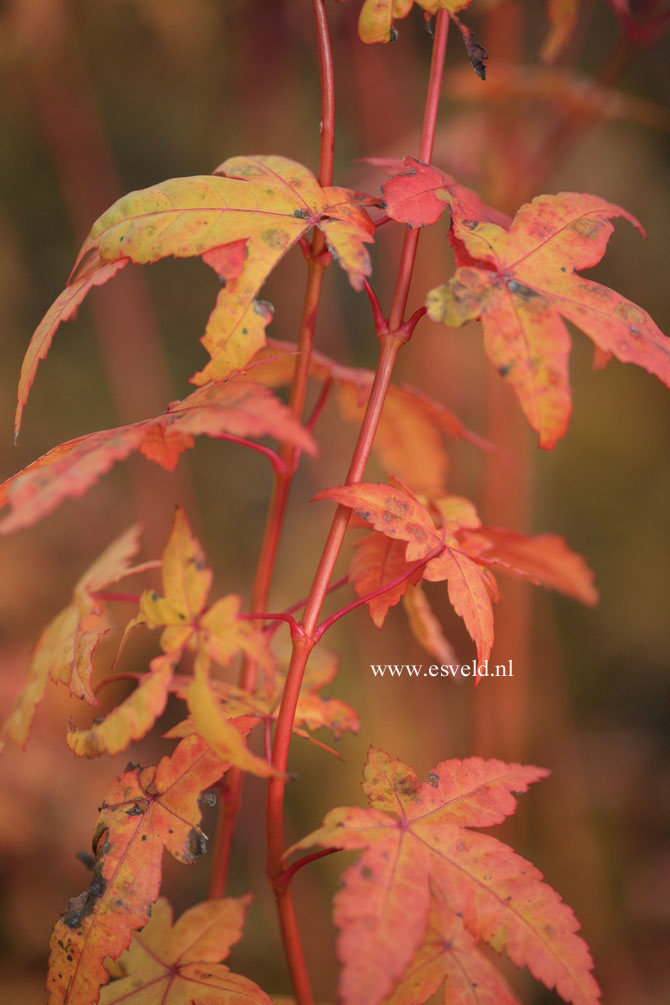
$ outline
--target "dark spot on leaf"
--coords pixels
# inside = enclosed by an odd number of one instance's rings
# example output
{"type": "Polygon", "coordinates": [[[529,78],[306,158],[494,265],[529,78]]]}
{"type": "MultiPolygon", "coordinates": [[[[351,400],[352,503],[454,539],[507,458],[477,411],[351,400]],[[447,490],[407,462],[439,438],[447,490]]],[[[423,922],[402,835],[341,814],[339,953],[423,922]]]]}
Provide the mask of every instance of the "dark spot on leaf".
{"type": "Polygon", "coordinates": [[[437,786],[439,781],[439,776],[434,773],[429,773],[427,776],[428,783],[434,786],[437,786]]]}
{"type": "Polygon", "coordinates": [[[310,217],[310,213],[304,209],[295,209],[292,214],[294,218],[301,219],[307,219],[310,217]]]}
{"type": "Polygon", "coordinates": [[[87,869],[93,870],[95,866],[95,860],[94,856],[90,853],[84,850],[80,850],[76,852],[76,856],[82,863],[87,869]]]}
{"type": "Polygon", "coordinates": [[[146,841],[147,839],[147,835],[145,834],[141,836],[141,841],[146,841]]]}
{"type": "Polygon", "coordinates": [[[68,906],[62,917],[65,924],[72,929],[78,929],[87,915],[93,912],[99,899],[105,892],[107,882],[100,872],[96,872],[88,890],[69,901],[68,906]]]}
{"type": "Polygon", "coordinates": [[[506,377],[509,373],[512,368],[513,363],[508,363],[510,364],[505,364],[501,365],[498,369],[498,373],[499,373],[501,377],[506,377]]]}
{"type": "Polygon", "coordinates": [[[368,879],[372,877],[373,873],[372,869],[368,866],[364,865],[361,870],[361,873],[364,878],[368,879]]]}
{"type": "Polygon", "coordinates": [[[261,241],[273,249],[281,249],[285,247],[287,242],[286,236],[284,232],[277,228],[270,228],[262,232],[259,236],[261,241]]]}
{"type": "Polygon", "coordinates": [[[136,802],[130,809],[126,811],[126,815],[130,816],[134,816],[143,815],[144,811],[141,806],[136,802]]]}
{"type": "Polygon", "coordinates": [[[574,221],[570,224],[570,228],[586,239],[594,239],[599,236],[603,229],[607,224],[601,219],[590,217],[586,217],[574,221]]]}
{"type": "Polygon", "coordinates": [[[534,297],[538,297],[539,295],[536,291],[514,279],[509,279],[506,284],[509,291],[526,301],[534,297]]]}
{"type": "Polygon", "coordinates": [[[207,839],[206,835],[193,828],[189,832],[187,843],[187,852],[190,857],[195,858],[206,853],[207,839]]]}

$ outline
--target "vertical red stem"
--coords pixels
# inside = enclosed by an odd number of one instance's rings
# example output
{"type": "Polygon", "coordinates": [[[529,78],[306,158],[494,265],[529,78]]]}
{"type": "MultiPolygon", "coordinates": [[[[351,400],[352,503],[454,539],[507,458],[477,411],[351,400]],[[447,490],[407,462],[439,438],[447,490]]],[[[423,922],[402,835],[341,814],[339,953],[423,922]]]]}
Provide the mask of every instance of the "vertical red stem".
{"type": "MultiPolygon", "coordinates": [[[[419,159],[427,163],[432,159],[443,72],[449,28],[449,17],[443,10],[437,17],[428,89],[425,107],[419,154],[419,159]]],[[[400,326],[406,308],[419,238],[420,230],[407,228],[404,240],[389,320],[389,330],[394,331],[400,326]]]]}
{"type": "MultiPolygon", "coordinates": [[[[307,660],[316,640],[313,636],[349,521],[350,509],[338,505],[316,572],[304,612],[303,625],[305,636],[295,640],[275,732],[273,763],[285,772],[287,763],[295,713],[307,660]]],[[[365,414],[345,483],[352,484],[362,479],[379,421],[398,351],[409,335],[401,328],[411,281],[419,234],[419,230],[406,233],[387,332],[380,334],[381,351],[365,414]]],[[[277,882],[283,871],[284,840],[283,833],[283,813],[285,781],[273,778],[268,784],[267,819],[268,873],[274,883],[285,949],[299,1005],[309,1005],[313,1001],[304,965],[304,959],[289,889],[277,882]]],[[[448,33],[448,15],[442,10],[438,15],[420,149],[420,159],[429,161],[432,154],[448,33]]]]}
{"type": "MultiPolygon", "coordinates": [[[[276,474],[253,586],[250,607],[251,613],[266,610],[291,486],[298,460],[298,453],[292,445],[282,443],[279,454],[286,468],[276,474]]],[[[321,230],[316,230],[313,238],[298,341],[298,352],[288,405],[294,416],[300,420],[303,413],[308,381],[314,335],[325,265],[317,260],[326,245],[321,230]]],[[[335,128],[335,91],[332,55],[324,0],[312,0],[318,48],[321,89],[321,125],[319,182],[323,187],[332,184],[335,128]]],[[[222,804],[214,851],[209,893],[211,899],[223,896],[226,887],[236,823],[241,803],[243,773],[234,767],[229,773],[226,802],[222,804]]],[[[257,664],[247,657],[241,667],[240,686],[253,691],[257,678],[257,664]]]]}

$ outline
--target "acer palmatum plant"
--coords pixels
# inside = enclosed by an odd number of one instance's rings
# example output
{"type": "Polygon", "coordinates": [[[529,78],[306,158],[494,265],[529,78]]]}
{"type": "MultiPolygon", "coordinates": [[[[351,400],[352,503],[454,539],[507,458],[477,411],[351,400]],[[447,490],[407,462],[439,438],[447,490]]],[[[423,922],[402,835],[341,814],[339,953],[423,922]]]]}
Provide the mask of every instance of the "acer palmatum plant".
{"type": "MultiPolygon", "coordinates": [[[[301,1005],[314,999],[290,886],[297,871],[342,848],[363,853],[345,869],[334,907],[340,975],[338,999],[347,1005],[422,1003],[442,987],[446,1003],[517,1001],[484,945],[504,954],[570,1003],[593,1003],[601,997],[575,915],[533,865],[495,837],[479,833],[515,813],[516,799],[548,771],[477,756],[442,760],[421,783],[411,767],[370,745],[362,786],[370,806],[332,809],[321,827],[286,850],[284,800],[293,738],[313,742],[323,760],[332,748],[311,734],[322,727],[337,737],[360,728],[355,708],[321,693],[336,677],[338,660],[321,642],[333,624],[364,604],[377,628],[402,599],[416,640],[441,664],[455,657],[421,583],[445,583],[448,602],[462,620],[481,668],[491,656],[498,573],[525,578],[592,605],[598,597],[586,562],[555,534],[529,535],[483,524],[472,501],[447,490],[443,433],[492,450],[443,405],[412,386],[393,382],[394,365],[427,316],[454,328],[478,320],[489,359],[512,388],[542,448],[552,448],[567,431],[571,409],[568,320],[594,341],[601,364],[612,355],[670,383],[669,344],[645,310],[580,272],[600,262],[618,216],[643,229],[629,212],[593,194],[538,195],[509,216],[432,163],[449,30],[459,32],[478,77],[486,78],[486,51],[460,18],[471,0],[416,0],[434,33],[419,146],[400,157],[370,157],[371,168],[386,173],[379,192],[362,193],[334,184],[335,93],[325,0],[312,0],[321,76],[321,137],[318,173],[281,155],[229,156],[212,175],[172,179],[120,198],[92,225],[67,284],[31,340],[20,375],[16,433],[37,370],[61,322],[72,318],[88,293],[131,264],[149,264],[168,257],[201,257],[222,282],[202,340],[211,359],[191,378],[197,388],[157,416],[63,442],[2,484],[2,534],[32,525],[69,496],[79,497],[114,464],[136,451],[170,471],[201,434],[256,450],[271,463],[274,482],[249,603],[239,594],[215,595],[212,570],[180,507],[161,558],[137,563],[141,532],[134,526],[120,534],[76,583],[70,604],[43,630],[34,651],[28,679],[4,725],[3,735],[24,746],[47,685],[57,681],[93,707],[102,686],[133,678],[135,690],[87,728],[67,727],[67,745],[79,758],[119,754],[153,730],[171,695],[185,707],[165,736],[177,745],[153,767],[127,766],[104,795],[93,837],[93,879],[54,925],[48,979],[49,1003],[269,1002],[266,992],[222,963],[240,935],[251,896],[225,897],[245,772],[266,780],[267,867],[295,998],[301,1005]],[[318,454],[318,421],[329,394],[359,433],[346,475],[337,474],[314,498],[338,504],[306,597],[277,612],[268,603],[291,487],[301,460],[318,454]],[[375,372],[349,367],[314,348],[322,286],[332,265],[370,300],[379,353],[375,372]],[[200,806],[210,790],[223,797],[211,867],[210,899],[187,909],[173,925],[172,907],[160,896],[163,851],[188,864],[205,852],[200,806]],[[294,245],[305,255],[307,278],[297,344],[278,341],[265,334],[274,312],[260,297],[267,276],[294,245]],[[423,289],[424,306],[408,315],[407,302],[422,228],[443,226],[456,266],[440,287],[423,289]],[[390,305],[383,309],[372,283],[371,247],[381,229],[405,228],[390,305]],[[134,605],[113,665],[101,676],[92,659],[115,602],[134,605]],[[142,673],[119,671],[127,640],[139,626],[156,631],[156,653],[142,673]],[[348,580],[357,597],[325,616],[325,597],[344,583],[333,575],[350,530],[364,529],[350,554],[348,580]],[[129,594],[118,583],[159,568],[163,586],[129,594]],[[384,484],[364,480],[372,450],[388,473],[384,484]],[[311,414],[304,409],[310,378],[320,385],[311,414]],[[263,754],[247,743],[253,730],[260,732],[263,754]],[[282,656],[281,633],[290,637],[290,656],[282,656]]],[[[389,42],[413,4],[364,0],[358,24],[363,43],[389,42]]],[[[578,5],[550,3],[544,60],[556,58],[574,29],[578,5]]],[[[554,124],[549,140],[559,145],[600,109],[596,101],[554,124]]],[[[637,21],[625,10],[624,24],[639,46],[655,40],[653,16],[637,21]]],[[[542,171],[541,157],[518,185],[520,189],[542,171]]]]}

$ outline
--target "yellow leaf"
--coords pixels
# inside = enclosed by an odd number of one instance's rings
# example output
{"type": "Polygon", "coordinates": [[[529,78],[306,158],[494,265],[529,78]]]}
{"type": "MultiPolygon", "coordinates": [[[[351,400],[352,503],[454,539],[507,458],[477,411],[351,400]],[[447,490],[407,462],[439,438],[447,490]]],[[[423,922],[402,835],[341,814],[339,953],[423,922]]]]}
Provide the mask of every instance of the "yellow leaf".
{"type": "Polygon", "coordinates": [[[242,598],[238,595],[230,595],[215,602],[205,613],[200,620],[201,640],[211,658],[217,663],[225,667],[238,652],[243,652],[266,669],[272,669],[273,661],[266,644],[263,634],[249,622],[238,617],[242,598]]]}
{"type": "Polygon", "coordinates": [[[252,753],[239,733],[221,710],[216,696],[212,690],[208,678],[209,660],[206,654],[201,651],[196,659],[193,680],[186,693],[187,705],[192,716],[195,730],[200,737],[205,740],[217,755],[243,770],[262,777],[284,777],[283,773],[277,770],[266,760],[252,753]]]}
{"type": "Polygon", "coordinates": [[[112,756],[126,749],[131,741],[141,740],[147,733],[164,710],[173,673],[173,662],[170,656],[160,656],[151,661],[151,671],[142,680],[137,688],[101,722],[86,730],[69,731],[66,738],[69,748],[79,756],[91,758],[106,752],[112,756]]]}
{"type": "Polygon", "coordinates": [[[242,897],[212,900],[198,904],[184,912],[173,926],[171,905],[162,897],[153,905],[150,919],[141,932],[134,935],[130,947],[121,957],[115,969],[121,972],[120,978],[101,990],[100,1005],[114,1005],[122,1002],[131,1005],[190,1005],[195,1002],[235,1005],[242,1002],[269,1005],[270,999],[256,984],[244,977],[234,974],[220,961],[228,956],[231,946],[239,941],[251,895],[242,897]],[[207,989],[203,998],[203,984],[207,989]]]}

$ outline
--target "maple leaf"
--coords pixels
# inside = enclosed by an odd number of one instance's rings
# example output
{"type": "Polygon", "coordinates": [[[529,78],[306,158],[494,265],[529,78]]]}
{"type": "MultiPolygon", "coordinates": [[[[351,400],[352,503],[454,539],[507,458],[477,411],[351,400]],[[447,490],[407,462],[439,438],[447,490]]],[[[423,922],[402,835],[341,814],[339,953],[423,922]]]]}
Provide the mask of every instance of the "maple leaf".
{"type": "Polygon", "coordinates": [[[10,504],[12,511],[0,521],[0,534],[31,525],[58,506],[65,498],[81,496],[116,462],[138,449],[148,458],[170,470],[175,467],[181,453],[194,444],[193,436],[203,434],[213,437],[228,434],[240,437],[274,435],[314,456],[317,451],[310,433],[297,422],[287,407],[264,387],[247,381],[212,383],[196,390],[185,399],[171,403],[163,415],[127,425],[84,435],[57,446],[0,485],[0,506],[10,504]]]}
{"type": "Polygon", "coordinates": [[[371,264],[364,244],[373,240],[374,225],[360,204],[368,200],[344,188],[321,188],[312,173],[301,165],[278,156],[228,158],[212,176],[176,178],[122,197],[96,221],[82,246],[66,290],[59,296],[33,335],[21,370],[15,426],[18,433],[22,413],[40,360],[45,358],[60,322],[71,317],[92,286],[102,284],[127,263],[148,264],[169,256],[182,257],[202,256],[224,282],[202,340],[213,359],[193,380],[199,384],[227,376],[231,371],[244,366],[264,343],[264,330],[272,315],[269,306],[255,299],[262,284],[283,255],[315,225],[320,228],[355,289],[361,289],[371,264]]]}
{"type": "Polygon", "coordinates": [[[577,22],[577,0],[547,0],[547,12],[550,23],[550,29],[541,49],[540,58],[544,63],[553,63],[558,56],[565,47],[573,32],[577,22]]]}
{"type": "Polygon", "coordinates": [[[206,838],[200,830],[199,795],[218,781],[230,765],[215,754],[202,738],[195,736],[183,739],[172,754],[161,759],[157,767],[131,766],[114,781],[103,802],[94,833],[95,871],[89,890],[72,900],[55,927],[52,937],[48,979],[49,1005],[90,1005],[98,1000],[99,988],[110,980],[103,963],[106,958],[116,959],[129,945],[132,933],[146,924],[149,906],[158,898],[163,852],[165,848],[179,861],[189,865],[205,850],[206,838]]]}
{"type": "MultiPolygon", "coordinates": [[[[363,789],[370,802],[370,809],[340,807],[328,812],[322,827],[296,844],[290,851],[317,845],[347,849],[365,849],[358,862],[344,871],[341,891],[335,896],[334,919],[339,930],[338,953],[341,964],[340,994],[343,1005],[377,1005],[391,992],[420,949],[430,923],[460,917],[472,937],[486,941],[498,951],[504,951],[517,966],[527,966],[534,976],[574,1005],[591,1005],[599,1000],[598,988],[590,972],[593,964],[585,942],[575,934],[579,926],[573,913],[552,888],[542,882],[542,873],[497,839],[471,829],[495,825],[514,812],[517,805],[512,793],[524,793],[530,784],[549,774],[540,768],[477,758],[447,760],[437,765],[422,784],[409,766],[371,747],[364,773],[363,789]],[[437,894],[443,901],[446,919],[430,908],[437,894]]],[[[443,941],[454,930],[439,931],[443,941]]]]}
{"type": "Polygon", "coordinates": [[[163,596],[152,590],[145,590],[140,598],[139,613],[128,629],[144,623],[150,628],[162,628],[160,643],[165,653],[177,661],[187,646],[196,650],[194,676],[185,696],[197,731],[219,755],[242,769],[264,777],[280,774],[267,760],[252,753],[236,729],[221,712],[209,680],[210,658],[225,666],[240,651],[266,667],[272,663],[263,634],[246,621],[238,617],[241,601],[240,596],[232,595],[219,599],[208,610],[206,605],[212,581],[212,572],[206,565],[204,552],[192,533],[183,511],[178,508],[162,561],[163,596]]]}
{"type": "Polygon", "coordinates": [[[499,599],[495,581],[488,571],[460,550],[453,532],[460,527],[478,527],[480,522],[471,503],[455,496],[443,500],[442,527],[437,527],[428,509],[414,496],[401,487],[369,483],[329,489],[316,495],[315,500],[330,498],[343,505],[351,507],[355,515],[388,537],[406,544],[404,557],[407,563],[420,560],[442,545],[442,552],[428,561],[421,571],[423,577],[431,581],[446,580],[449,600],[456,613],[463,618],[467,630],[476,645],[479,661],[483,662],[489,657],[493,642],[493,613],[490,598],[499,599]]]}
{"type": "Polygon", "coordinates": [[[368,158],[368,162],[388,169],[394,173],[382,186],[383,204],[388,216],[395,221],[415,227],[421,227],[434,224],[448,208],[453,219],[474,219],[492,222],[507,229],[512,221],[507,215],[486,205],[473,190],[456,182],[452,176],[431,165],[426,164],[412,157],[398,159],[368,158]]]}
{"type": "Polygon", "coordinates": [[[425,1001],[443,986],[443,1005],[520,1005],[503,977],[477,947],[477,941],[439,895],[433,891],[430,919],[426,936],[393,994],[385,1000],[385,1005],[415,1005],[425,1001]]]}
{"type": "Polygon", "coordinates": [[[136,689],[101,721],[96,723],[89,729],[69,729],[66,737],[67,745],[76,755],[90,758],[105,753],[114,755],[126,749],[132,741],[138,741],[147,734],[164,711],[174,670],[173,660],[169,655],[158,657],[151,661],[151,671],[144,675],[136,689]]]}
{"type": "Polygon", "coordinates": [[[241,602],[240,596],[230,595],[220,599],[207,609],[207,603],[213,576],[206,564],[205,554],[200,544],[193,535],[183,510],[178,507],[161,562],[164,595],[146,589],[140,597],[139,613],[135,623],[163,629],[160,642],[164,652],[178,656],[189,643],[195,649],[203,648],[214,660],[226,666],[235,654],[243,652],[256,661],[266,666],[272,662],[263,634],[247,621],[238,618],[241,602]]]}
{"type": "Polygon", "coordinates": [[[101,603],[94,594],[133,572],[140,571],[146,566],[131,567],[130,562],[138,551],[140,530],[134,525],[117,538],[82,576],[74,587],[72,602],[53,619],[41,635],[34,650],[29,671],[28,682],[16,699],[13,707],[1,730],[18,744],[25,746],[36,709],[42,699],[49,680],[67,685],[72,696],[85,700],[89,705],[100,705],[91,687],[92,659],[93,653],[100,640],[110,629],[101,603]]]}
{"type": "Polygon", "coordinates": [[[133,935],[130,947],[121,957],[115,969],[121,969],[124,975],[101,990],[100,1005],[114,1005],[121,1002],[140,1005],[190,1005],[195,1002],[237,1005],[242,1002],[254,1002],[260,1005],[270,1005],[270,999],[255,983],[244,977],[234,974],[220,961],[227,957],[231,946],[240,940],[247,910],[252,898],[249,894],[243,897],[212,900],[198,904],[184,912],[174,925],[172,908],[166,898],[160,897],[152,908],[150,920],[141,932],[133,935]]]}
{"type": "Polygon", "coordinates": [[[571,410],[568,364],[570,342],[564,318],[583,330],[600,348],[625,362],[637,363],[670,385],[670,355],[667,340],[647,313],[611,289],[576,274],[575,270],[592,267],[601,259],[613,229],[610,218],[623,216],[644,232],[636,219],[624,210],[595,196],[565,193],[554,196],[540,196],[519,209],[508,232],[492,223],[455,221],[453,231],[469,264],[460,267],[449,282],[429,292],[426,302],[430,318],[456,327],[476,318],[483,322],[485,350],[498,370],[513,387],[531,427],[538,432],[541,446],[549,450],[566,431],[571,410]]]}

